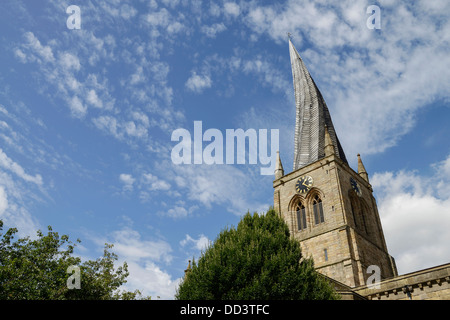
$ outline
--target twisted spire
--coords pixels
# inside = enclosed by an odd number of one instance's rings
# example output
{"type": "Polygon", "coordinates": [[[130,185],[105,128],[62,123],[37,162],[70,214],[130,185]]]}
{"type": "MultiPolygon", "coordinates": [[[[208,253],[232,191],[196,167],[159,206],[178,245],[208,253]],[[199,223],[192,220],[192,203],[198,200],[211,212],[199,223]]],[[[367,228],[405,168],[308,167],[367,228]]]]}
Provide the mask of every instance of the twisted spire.
{"type": "Polygon", "coordinates": [[[294,162],[293,169],[296,170],[320,159],[325,156],[325,127],[326,125],[336,155],[343,161],[348,164],[343,150],[336,134],[328,108],[320,92],[301,58],[290,39],[289,40],[289,46],[296,106],[296,120],[294,144],[294,162]]]}

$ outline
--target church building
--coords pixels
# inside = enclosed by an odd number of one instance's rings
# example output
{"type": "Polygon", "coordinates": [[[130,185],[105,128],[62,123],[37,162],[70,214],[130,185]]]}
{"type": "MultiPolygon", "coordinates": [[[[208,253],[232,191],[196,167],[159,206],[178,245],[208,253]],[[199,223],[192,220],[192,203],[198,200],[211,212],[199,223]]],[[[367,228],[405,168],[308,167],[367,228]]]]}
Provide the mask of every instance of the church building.
{"type": "Polygon", "coordinates": [[[325,101],[291,40],[289,40],[289,48],[292,70],[296,109],[293,172],[285,174],[280,155],[278,153],[274,184],[274,208],[284,219],[289,227],[291,236],[300,242],[304,257],[312,257],[317,271],[330,279],[343,299],[357,299],[404,300],[450,299],[450,263],[404,275],[398,275],[394,259],[389,253],[369,176],[358,153],[358,165],[357,172],[350,167],[343,149],[340,143],[325,101]]]}

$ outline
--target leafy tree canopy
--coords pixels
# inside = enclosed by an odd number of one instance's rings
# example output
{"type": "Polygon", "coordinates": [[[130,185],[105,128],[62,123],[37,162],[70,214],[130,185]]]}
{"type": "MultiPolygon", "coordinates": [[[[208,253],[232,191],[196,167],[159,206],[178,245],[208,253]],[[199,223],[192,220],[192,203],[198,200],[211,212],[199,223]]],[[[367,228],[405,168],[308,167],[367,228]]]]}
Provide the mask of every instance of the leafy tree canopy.
{"type": "MultiPolygon", "coordinates": [[[[38,230],[37,238],[33,240],[27,237],[14,240],[17,228],[10,228],[5,234],[0,233],[0,300],[13,299],[48,300],[71,300],[80,299],[109,300],[122,299],[126,300],[137,299],[149,299],[149,297],[143,297],[138,290],[133,292],[123,291],[119,289],[129,275],[126,261],[116,269],[114,263],[119,257],[110,251],[113,245],[105,244],[103,256],[94,261],[90,260],[82,262],[80,258],[72,255],[76,244],[70,241],[67,235],[60,235],[49,226],[47,235],[38,230]],[[79,289],[70,286],[71,277],[75,274],[69,267],[79,268],[79,289]]],[[[0,232],[3,230],[3,223],[0,219],[0,232]]]]}
{"type": "Polygon", "coordinates": [[[236,228],[227,228],[222,231],[214,242],[202,254],[197,263],[193,261],[191,269],[187,271],[184,279],[177,290],[176,299],[185,300],[198,300],[202,299],[223,300],[231,299],[246,300],[292,299],[317,300],[339,299],[329,282],[314,269],[314,265],[312,259],[303,259],[299,242],[291,238],[285,221],[271,208],[266,214],[259,215],[247,213],[241,220],[236,228]]]}

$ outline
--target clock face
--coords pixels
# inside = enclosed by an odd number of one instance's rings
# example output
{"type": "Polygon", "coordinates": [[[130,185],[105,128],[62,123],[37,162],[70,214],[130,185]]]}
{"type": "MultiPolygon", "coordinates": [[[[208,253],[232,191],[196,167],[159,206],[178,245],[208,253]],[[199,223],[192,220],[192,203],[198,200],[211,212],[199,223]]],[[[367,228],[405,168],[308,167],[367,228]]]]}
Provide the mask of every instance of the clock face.
{"type": "Polygon", "coordinates": [[[357,182],[357,181],[352,178],[350,178],[350,182],[353,189],[357,194],[357,195],[361,197],[362,195],[362,191],[360,186],[357,182]]]}
{"type": "Polygon", "coordinates": [[[302,176],[304,177],[300,177],[296,185],[296,191],[299,193],[305,194],[311,189],[313,185],[313,181],[312,177],[308,176],[302,176]]]}

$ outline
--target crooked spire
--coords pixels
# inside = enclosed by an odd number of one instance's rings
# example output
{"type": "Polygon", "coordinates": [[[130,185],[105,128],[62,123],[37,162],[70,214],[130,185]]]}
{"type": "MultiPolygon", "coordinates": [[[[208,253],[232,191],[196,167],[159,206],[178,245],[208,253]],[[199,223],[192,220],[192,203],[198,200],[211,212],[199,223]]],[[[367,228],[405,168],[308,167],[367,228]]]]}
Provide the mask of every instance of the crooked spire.
{"type": "Polygon", "coordinates": [[[290,39],[289,40],[289,47],[293,78],[296,108],[296,120],[294,142],[294,161],[293,170],[296,170],[320,159],[325,156],[325,128],[326,126],[336,155],[346,163],[348,164],[343,150],[336,134],[328,108],[320,92],[301,58],[290,39]]]}

